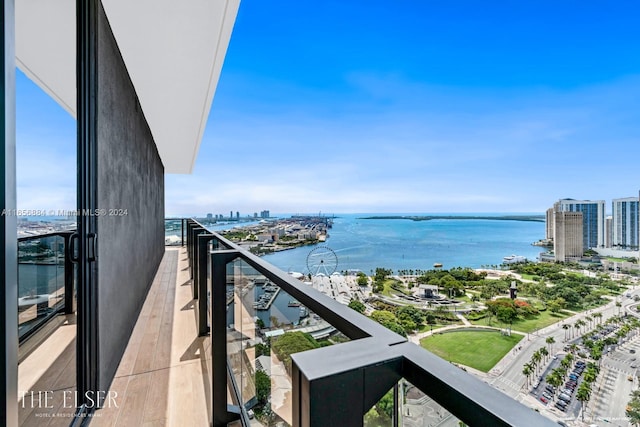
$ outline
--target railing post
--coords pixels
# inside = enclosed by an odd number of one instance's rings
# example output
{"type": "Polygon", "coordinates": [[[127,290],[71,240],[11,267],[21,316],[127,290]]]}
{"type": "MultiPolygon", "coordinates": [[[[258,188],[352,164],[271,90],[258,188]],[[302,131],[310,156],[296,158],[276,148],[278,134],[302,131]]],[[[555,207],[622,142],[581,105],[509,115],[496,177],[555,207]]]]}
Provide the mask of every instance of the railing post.
{"type": "Polygon", "coordinates": [[[238,256],[238,251],[217,251],[210,254],[211,266],[210,272],[211,288],[211,315],[210,319],[211,331],[212,365],[212,405],[213,427],[226,427],[229,422],[237,419],[238,415],[229,413],[227,409],[227,348],[226,275],[226,265],[238,256]]]}
{"type": "Polygon", "coordinates": [[[65,254],[64,261],[64,278],[65,300],[64,302],[65,306],[64,310],[65,314],[73,314],[75,311],[74,300],[75,302],[74,277],[74,265],[72,259],[73,255],[71,252],[72,249],[70,244],[72,233],[66,233],[62,236],[64,239],[65,254]]]}
{"type": "Polygon", "coordinates": [[[185,245],[185,232],[186,220],[187,219],[183,218],[181,220],[181,247],[184,247],[185,245]]]}
{"type": "Polygon", "coordinates": [[[209,327],[207,315],[208,296],[207,294],[208,258],[210,241],[215,237],[211,234],[202,233],[198,235],[197,254],[198,252],[197,260],[198,259],[196,274],[194,281],[194,298],[199,299],[196,306],[198,325],[198,336],[206,336],[209,332],[209,327]]]}
{"type": "Polygon", "coordinates": [[[197,281],[199,255],[198,252],[199,249],[198,240],[199,235],[207,233],[207,230],[202,227],[193,227],[191,232],[192,236],[192,251],[190,263],[190,270],[192,281],[192,294],[194,299],[198,299],[198,290],[197,281]]]}
{"type": "Polygon", "coordinates": [[[399,427],[399,418],[401,403],[399,399],[399,385],[397,382],[394,386],[393,391],[393,396],[394,408],[392,420],[393,424],[393,427],[399,427]]]}
{"type": "Polygon", "coordinates": [[[399,357],[386,358],[384,354],[387,349],[386,344],[378,342],[356,350],[351,354],[345,354],[346,348],[339,349],[327,347],[304,353],[292,354],[293,427],[320,427],[329,426],[362,427],[365,413],[376,403],[399,381],[402,363],[399,357]],[[320,352],[325,352],[321,357],[320,352]],[[376,351],[377,346],[380,351],[376,351]]]}

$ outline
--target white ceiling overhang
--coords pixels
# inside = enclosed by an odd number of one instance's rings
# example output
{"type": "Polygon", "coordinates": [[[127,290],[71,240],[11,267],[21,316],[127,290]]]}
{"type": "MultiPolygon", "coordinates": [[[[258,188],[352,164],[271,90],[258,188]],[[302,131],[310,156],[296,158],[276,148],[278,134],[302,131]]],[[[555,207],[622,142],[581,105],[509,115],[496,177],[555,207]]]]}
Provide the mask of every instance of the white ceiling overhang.
{"type": "MultiPolygon", "coordinates": [[[[239,5],[239,0],[102,0],[104,8],[167,173],[190,173],[193,169],[206,124],[239,5]]],[[[75,43],[75,0],[17,0],[16,5],[16,61],[19,68],[72,115],[76,116],[75,43]]]]}

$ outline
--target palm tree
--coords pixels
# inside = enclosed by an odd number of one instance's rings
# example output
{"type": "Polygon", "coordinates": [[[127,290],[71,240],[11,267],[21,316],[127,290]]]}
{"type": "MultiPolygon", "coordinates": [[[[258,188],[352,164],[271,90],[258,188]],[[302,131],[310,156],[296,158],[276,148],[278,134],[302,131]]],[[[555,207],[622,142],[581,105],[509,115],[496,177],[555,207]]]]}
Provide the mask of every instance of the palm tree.
{"type": "Polygon", "coordinates": [[[550,354],[546,348],[542,347],[539,351],[540,351],[541,355],[544,356],[546,362],[547,359],[547,356],[550,354]]]}
{"type": "Polygon", "coordinates": [[[595,368],[590,367],[585,370],[584,375],[584,382],[591,383],[593,383],[597,377],[597,369],[595,368]]]}
{"type": "Polygon", "coordinates": [[[576,327],[578,330],[578,334],[580,334],[581,330],[581,329],[586,323],[581,319],[579,319],[579,320],[575,322],[574,327],[576,327]]]}
{"type": "Polygon", "coordinates": [[[574,355],[570,353],[569,353],[563,358],[569,361],[570,364],[574,359],[574,355]]]}
{"type": "Polygon", "coordinates": [[[538,365],[542,358],[542,355],[539,350],[536,350],[533,354],[531,359],[536,369],[536,375],[538,372],[539,365],[538,367],[538,365]]]}
{"type": "Polygon", "coordinates": [[[602,318],[603,316],[601,312],[597,312],[599,313],[594,313],[593,316],[594,318],[598,318],[600,325],[602,322],[602,318]]]}
{"type": "Polygon", "coordinates": [[[548,349],[549,352],[552,353],[552,346],[555,342],[555,341],[554,337],[550,336],[545,339],[548,349]]]}
{"type": "Polygon", "coordinates": [[[527,389],[529,387],[530,379],[530,377],[533,373],[533,367],[530,363],[526,363],[523,367],[522,373],[526,378],[527,389]]]}
{"type": "Polygon", "coordinates": [[[567,332],[568,330],[571,326],[568,324],[563,324],[562,326],[562,330],[563,328],[565,332],[565,336],[564,340],[566,341],[568,339],[567,336],[568,335],[567,332]]]}
{"type": "Polygon", "coordinates": [[[581,402],[582,410],[582,422],[584,422],[584,414],[586,407],[585,402],[589,401],[591,393],[591,388],[590,383],[582,382],[578,388],[576,395],[576,399],[581,402]]]}
{"type": "Polygon", "coordinates": [[[585,317],[585,321],[586,319],[589,323],[589,327],[590,329],[592,328],[592,324],[591,324],[593,320],[593,317],[589,315],[588,315],[586,316],[585,317]]]}
{"type": "Polygon", "coordinates": [[[563,382],[563,378],[555,369],[551,374],[547,375],[546,380],[547,383],[551,385],[557,389],[562,383],[563,382]]]}
{"type": "Polygon", "coordinates": [[[615,304],[618,309],[618,316],[620,316],[620,309],[622,305],[620,301],[616,301],[616,303],[615,304]]]}

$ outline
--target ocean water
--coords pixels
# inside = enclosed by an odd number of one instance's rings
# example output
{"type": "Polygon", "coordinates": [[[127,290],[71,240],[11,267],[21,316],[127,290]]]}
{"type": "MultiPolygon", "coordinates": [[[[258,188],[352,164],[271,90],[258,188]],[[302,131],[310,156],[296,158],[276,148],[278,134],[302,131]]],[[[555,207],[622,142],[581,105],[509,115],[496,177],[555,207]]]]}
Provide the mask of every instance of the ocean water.
{"type": "MultiPolygon", "coordinates": [[[[349,214],[336,217],[326,243],[301,247],[264,256],[265,260],[285,271],[309,272],[307,258],[312,250],[319,246],[328,246],[337,256],[337,271],[356,269],[369,274],[378,267],[390,268],[395,272],[400,269],[432,269],[435,263],[441,263],[446,270],[456,266],[478,268],[487,265],[500,265],[504,256],[515,254],[534,260],[545,249],[531,244],[545,237],[545,222],[475,219],[437,219],[425,221],[415,221],[404,219],[361,219],[376,214],[349,214]]],[[[318,264],[311,261],[310,264],[314,270],[318,264]]]]}

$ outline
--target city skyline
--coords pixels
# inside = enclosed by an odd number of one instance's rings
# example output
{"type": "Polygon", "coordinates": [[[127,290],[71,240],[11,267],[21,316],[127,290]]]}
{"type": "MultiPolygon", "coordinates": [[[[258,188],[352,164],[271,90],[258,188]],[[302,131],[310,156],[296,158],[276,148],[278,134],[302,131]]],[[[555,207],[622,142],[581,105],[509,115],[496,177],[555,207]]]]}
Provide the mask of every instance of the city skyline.
{"type": "MultiPolygon", "coordinates": [[[[543,212],[558,198],[605,200],[609,211],[613,199],[638,196],[640,174],[635,167],[639,138],[640,60],[635,53],[640,37],[634,18],[637,6],[599,2],[520,2],[516,5],[464,2],[442,4],[323,1],[322,6],[286,1],[276,3],[242,2],[193,175],[166,175],[166,216],[229,211],[252,212],[266,205],[273,213],[424,212],[543,212]]],[[[17,110],[18,154],[18,207],[24,209],[71,209],[75,207],[75,121],[71,117],[18,72],[17,110]]]]}

